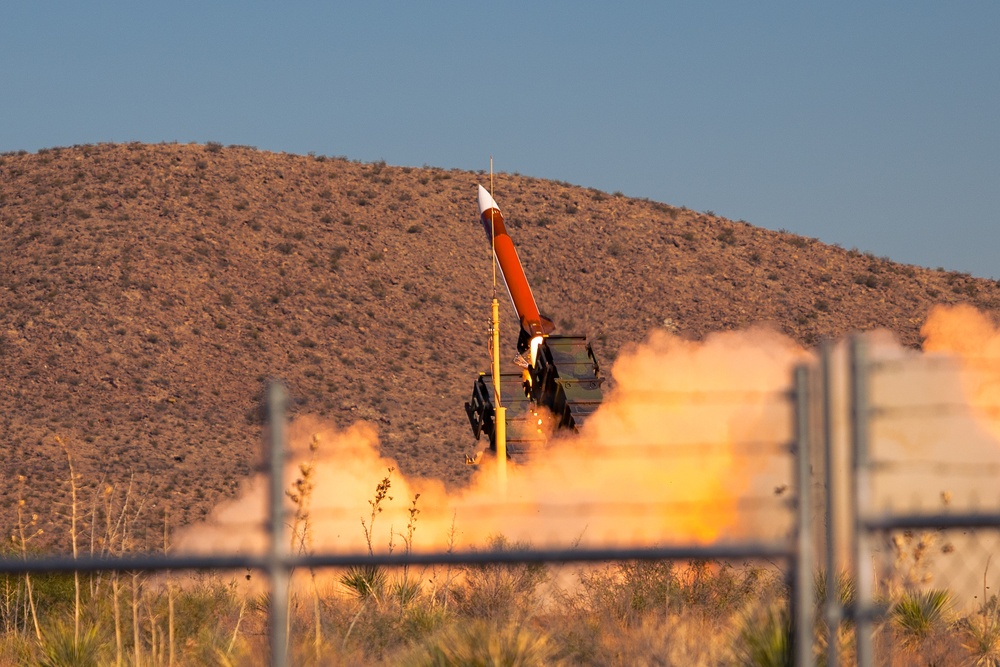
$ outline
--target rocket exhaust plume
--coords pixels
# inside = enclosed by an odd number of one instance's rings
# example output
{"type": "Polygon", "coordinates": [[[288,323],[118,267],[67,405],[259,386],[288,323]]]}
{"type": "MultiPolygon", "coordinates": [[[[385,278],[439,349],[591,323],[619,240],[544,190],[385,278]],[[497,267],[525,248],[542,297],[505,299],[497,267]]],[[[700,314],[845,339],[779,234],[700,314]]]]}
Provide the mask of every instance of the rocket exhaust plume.
{"type": "MultiPolygon", "coordinates": [[[[392,492],[376,522],[372,547],[386,550],[391,533],[407,525],[407,508],[419,492],[419,526],[414,546],[415,550],[478,546],[497,533],[538,546],[591,545],[649,545],[673,542],[706,542],[749,533],[757,526],[770,532],[788,529],[770,520],[784,499],[774,497],[772,479],[762,484],[755,477],[783,461],[779,452],[790,436],[791,411],[786,396],[790,368],[806,355],[792,340],[772,331],[756,329],[745,332],[718,334],[701,343],[688,342],[664,332],[654,332],[646,342],[623,351],[613,371],[618,388],[578,435],[557,438],[529,464],[510,469],[507,503],[496,500],[496,476],[487,460],[467,488],[448,493],[441,483],[392,474],[392,492]]],[[[291,485],[315,435],[317,442],[311,516],[315,550],[366,551],[360,518],[368,515],[375,486],[396,463],[379,455],[376,429],[363,423],[341,431],[314,418],[302,417],[289,430],[294,462],[286,473],[286,485],[291,485]]],[[[249,528],[264,524],[264,483],[254,478],[236,501],[220,506],[206,523],[187,530],[181,544],[187,548],[237,547],[243,550],[262,550],[267,540],[249,528]]],[[[787,485],[789,464],[775,474],[787,485]]]]}
{"type": "MultiPolygon", "coordinates": [[[[342,430],[310,416],[298,417],[289,429],[292,458],[284,480],[289,489],[300,474],[299,466],[313,458],[310,528],[314,552],[366,553],[368,546],[361,518],[369,518],[376,485],[389,474],[391,487],[370,532],[372,549],[385,552],[407,525],[415,497],[420,512],[412,547],[416,551],[480,547],[497,534],[538,547],[657,545],[701,543],[784,536],[791,528],[791,513],[786,504],[792,466],[787,446],[791,439],[792,408],[787,396],[792,368],[812,356],[787,337],[765,328],[713,334],[701,342],[687,341],[664,331],[653,331],[645,342],[623,349],[611,372],[616,387],[579,433],[555,437],[543,454],[509,470],[507,502],[497,501],[496,478],[487,459],[467,488],[449,491],[438,481],[405,477],[392,460],[379,454],[376,428],[360,422],[342,430]]],[[[940,308],[930,314],[924,329],[925,352],[902,348],[886,333],[874,337],[872,394],[882,414],[872,425],[875,458],[901,464],[875,476],[874,506],[938,508],[945,492],[954,505],[997,500],[996,483],[1000,461],[1000,332],[985,316],[969,308],[940,308]],[[905,465],[923,459],[966,464],[992,473],[969,475],[968,467],[910,468],[905,465]],[[952,404],[948,419],[929,422],[922,407],[931,402],[952,404]]],[[[179,538],[179,549],[191,551],[264,551],[265,480],[248,479],[238,498],[217,508],[206,522],[186,529],[179,538]]],[[[950,560],[942,553],[939,567],[947,568],[950,560]]]]}

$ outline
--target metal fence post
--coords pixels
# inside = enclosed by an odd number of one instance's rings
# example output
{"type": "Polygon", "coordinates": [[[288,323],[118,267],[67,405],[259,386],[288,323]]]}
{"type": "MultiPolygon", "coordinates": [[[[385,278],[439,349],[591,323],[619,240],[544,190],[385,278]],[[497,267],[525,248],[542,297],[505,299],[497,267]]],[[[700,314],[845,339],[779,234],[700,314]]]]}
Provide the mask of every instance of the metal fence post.
{"type": "Polygon", "coordinates": [[[843,614],[838,588],[838,575],[840,571],[838,560],[838,528],[840,519],[838,505],[839,499],[838,495],[840,479],[835,471],[838,461],[834,451],[833,414],[832,406],[833,388],[831,373],[831,362],[832,350],[830,342],[824,342],[820,348],[820,377],[819,388],[822,405],[822,443],[824,458],[826,493],[825,497],[826,533],[826,599],[824,609],[824,615],[828,631],[827,664],[833,666],[840,665],[838,635],[843,614]]]}
{"type": "Polygon", "coordinates": [[[869,369],[866,344],[862,336],[854,336],[849,345],[851,382],[851,424],[854,480],[853,525],[855,549],[855,571],[857,596],[853,615],[855,620],[857,653],[857,664],[861,667],[870,667],[873,663],[872,615],[873,611],[873,574],[869,568],[871,556],[870,542],[865,523],[866,518],[870,515],[869,436],[871,410],[869,402],[869,369]]]}
{"type": "Polygon", "coordinates": [[[284,537],[284,497],[285,431],[286,389],[279,383],[272,383],[268,392],[268,407],[270,431],[270,526],[270,548],[268,560],[268,571],[271,587],[269,618],[270,654],[272,667],[285,667],[287,658],[288,638],[287,632],[289,588],[289,571],[287,565],[287,546],[284,537]]]}
{"type": "Polygon", "coordinates": [[[808,366],[800,365],[795,368],[794,375],[795,419],[795,477],[797,489],[797,528],[795,553],[793,601],[794,663],[800,667],[810,667],[813,663],[813,642],[814,604],[812,596],[813,538],[811,529],[810,448],[810,372],[808,366]]]}

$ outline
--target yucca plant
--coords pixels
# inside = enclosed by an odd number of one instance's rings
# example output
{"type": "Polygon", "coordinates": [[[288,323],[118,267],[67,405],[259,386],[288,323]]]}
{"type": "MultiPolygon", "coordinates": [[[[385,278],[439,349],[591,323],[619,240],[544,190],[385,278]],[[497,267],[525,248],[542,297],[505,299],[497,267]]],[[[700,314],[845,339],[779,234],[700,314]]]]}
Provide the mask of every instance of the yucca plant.
{"type": "Polygon", "coordinates": [[[786,609],[773,603],[765,607],[745,616],[739,635],[737,653],[741,664],[756,667],[789,667],[793,664],[790,617],[786,609]]]}
{"type": "Polygon", "coordinates": [[[387,574],[385,569],[376,565],[351,566],[340,578],[341,584],[350,590],[361,600],[372,599],[376,601],[382,601],[387,584],[387,574]]]}
{"type": "Polygon", "coordinates": [[[972,663],[978,667],[1000,667],[1000,621],[995,614],[974,614],[963,622],[963,647],[969,651],[972,663]]]}
{"type": "MultiPolygon", "coordinates": [[[[852,607],[856,599],[856,583],[852,575],[846,571],[840,571],[836,577],[836,584],[835,597],[839,606],[843,608],[847,608],[852,607]]],[[[828,596],[826,572],[821,570],[816,575],[814,579],[814,593],[816,601],[821,607],[826,604],[828,600],[828,596]]]]}
{"type": "Polygon", "coordinates": [[[108,657],[102,654],[102,650],[106,644],[101,635],[99,626],[95,624],[79,629],[75,620],[62,618],[44,631],[39,664],[45,667],[89,667],[107,663],[108,657]]]}
{"type": "Polygon", "coordinates": [[[419,580],[410,579],[401,577],[393,582],[391,586],[391,591],[392,595],[399,603],[401,610],[418,598],[421,592],[421,586],[419,580]]]}
{"type": "Polygon", "coordinates": [[[890,618],[901,634],[903,646],[912,647],[919,644],[934,632],[945,627],[950,596],[949,591],[938,589],[924,592],[904,592],[896,603],[891,607],[890,618]]]}
{"type": "Polygon", "coordinates": [[[972,663],[978,667],[1000,667],[1000,599],[995,595],[990,597],[977,613],[972,614],[957,624],[961,630],[963,647],[969,652],[972,663]]]}

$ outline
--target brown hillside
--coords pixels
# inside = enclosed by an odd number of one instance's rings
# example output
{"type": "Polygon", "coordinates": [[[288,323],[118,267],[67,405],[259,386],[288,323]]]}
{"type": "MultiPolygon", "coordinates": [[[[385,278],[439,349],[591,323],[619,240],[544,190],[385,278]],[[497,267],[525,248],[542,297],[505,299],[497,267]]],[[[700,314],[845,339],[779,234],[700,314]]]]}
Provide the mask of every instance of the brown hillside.
{"type": "MultiPolygon", "coordinates": [[[[413,169],[327,158],[268,153],[245,147],[129,144],[74,147],[0,156],[0,379],[0,475],[0,523],[9,527],[19,493],[15,477],[25,474],[29,504],[41,509],[65,498],[66,462],[54,437],[66,441],[86,482],[123,479],[133,470],[178,522],[199,518],[256,465],[260,436],[259,401],[266,378],[284,378],[300,412],[324,414],[342,425],[361,418],[378,424],[384,450],[409,474],[432,475],[458,485],[469,475],[461,456],[473,444],[462,405],[486,359],[490,255],[476,215],[475,186],[485,175],[433,168],[413,169]]],[[[622,345],[643,339],[649,329],[665,325],[694,340],[714,331],[769,321],[805,344],[856,329],[891,328],[906,344],[919,345],[919,325],[935,302],[965,302],[996,311],[1000,290],[995,282],[905,265],[685,209],[523,176],[500,174],[495,192],[541,307],[565,333],[588,333],[607,372],[622,345]]],[[[513,350],[514,318],[503,298],[508,346],[513,350]]]]}

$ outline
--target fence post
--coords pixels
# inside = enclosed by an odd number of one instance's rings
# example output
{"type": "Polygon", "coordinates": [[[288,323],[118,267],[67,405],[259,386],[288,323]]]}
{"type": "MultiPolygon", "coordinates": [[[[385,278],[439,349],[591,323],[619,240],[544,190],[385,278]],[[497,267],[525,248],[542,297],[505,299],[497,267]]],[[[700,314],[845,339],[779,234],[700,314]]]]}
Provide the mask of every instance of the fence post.
{"type": "Polygon", "coordinates": [[[268,395],[268,410],[270,430],[270,502],[269,513],[270,550],[268,560],[268,571],[271,587],[269,623],[271,667],[285,667],[287,658],[288,638],[287,633],[289,582],[289,573],[286,562],[287,546],[284,536],[285,517],[284,506],[285,416],[287,398],[285,388],[278,382],[270,384],[268,395]]]}
{"type": "Polygon", "coordinates": [[[856,629],[857,663],[860,667],[870,667],[873,663],[872,615],[873,611],[873,574],[870,570],[871,556],[870,541],[864,522],[870,513],[869,434],[871,411],[869,401],[869,370],[865,340],[860,336],[855,336],[850,339],[849,350],[850,357],[851,423],[854,485],[853,524],[855,551],[856,602],[853,615],[856,629]]]}
{"type": "Polygon", "coordinates": [[[811,529],[811,494],[810,481],[811,473],[809,441],[811,437],[810,424],[810,374],[808,366],[800,365],[794,369],[795,431],[795,479],[797,490],[796,540],[793,591],[793,629],[794,663],[800,667],[810,667],[813,663],[813,631],[814,605],[812,596],[813,540],[811,529]]]}
{"type": "Polygon", "coordinates": [[[833,666],[840,665],[838,636],[843,613],[838,590],[838,577],[840,570],[838,560],[838,530],[840,519],[838,503],[840,499],[838,495],[840,479],[835,470],[839,463],[834,451],[833,412],[832,406],[833,388],[831,365],[832,348],[830,342],[824,342],[820,348],[820,377],[819,388],[822,405],[822,443],[824,458],[826,493],[825,497],[826,531],[826,598],[824,612],[828,633],[827,664],[833,666]]]}

